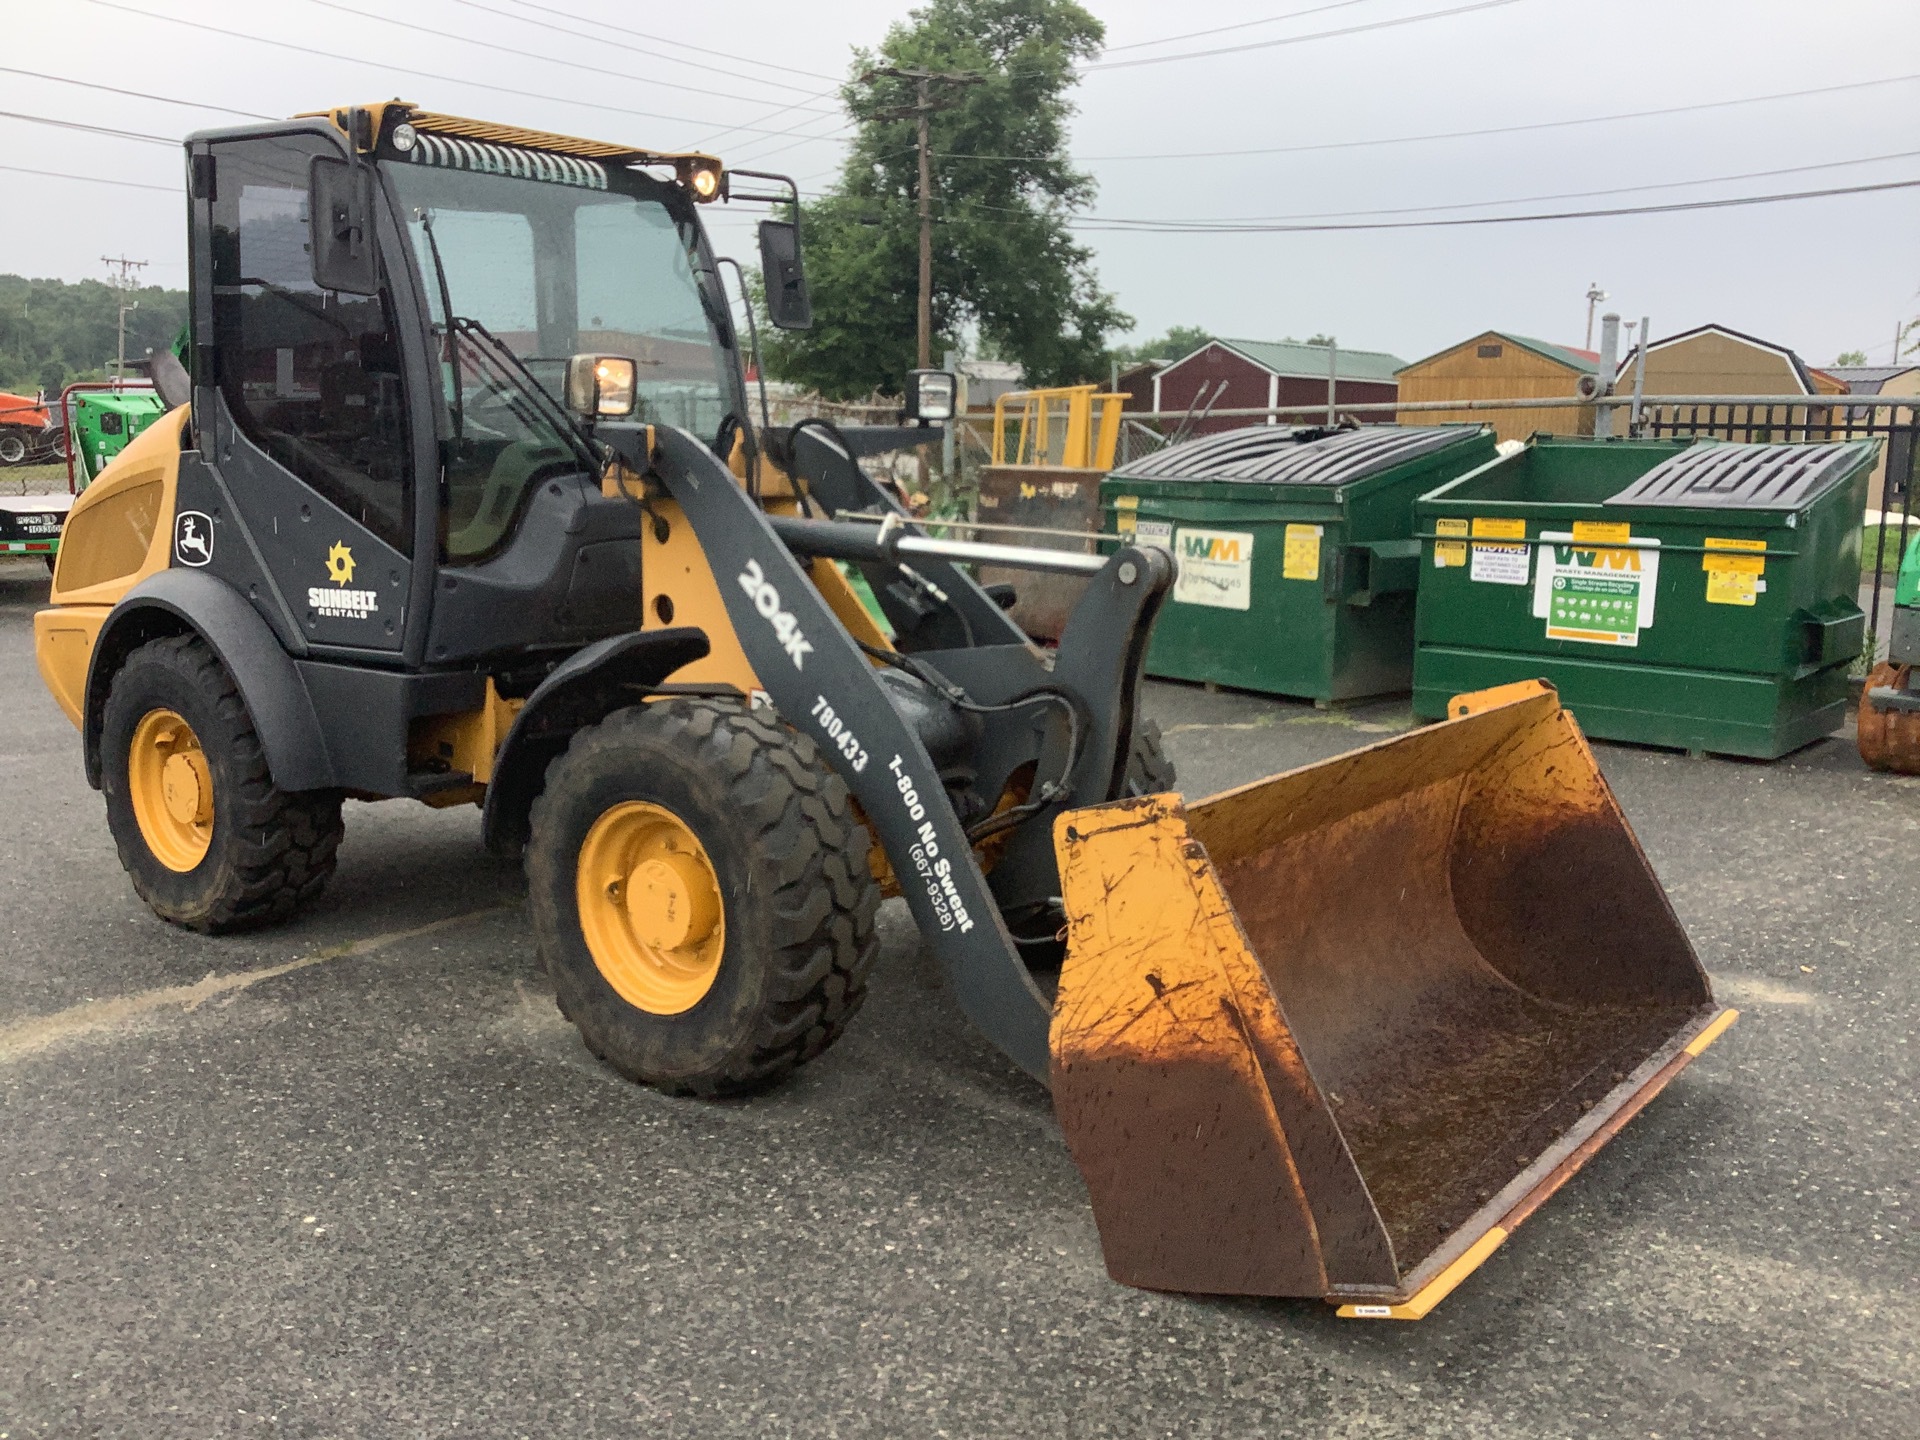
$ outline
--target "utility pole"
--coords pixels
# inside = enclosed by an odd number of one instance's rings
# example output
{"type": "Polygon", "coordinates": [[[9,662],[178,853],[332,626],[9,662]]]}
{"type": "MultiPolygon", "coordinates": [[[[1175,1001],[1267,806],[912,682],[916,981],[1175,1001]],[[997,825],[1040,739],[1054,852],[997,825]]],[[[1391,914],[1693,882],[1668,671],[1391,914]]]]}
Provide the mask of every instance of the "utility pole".
{"type": "Polygon", "coordinates": [[[877,112],[882,119],[915,119],[917,159],[917,208],[919,224],[919,255],[916,364],[919,369],[931,369],[932,216],[930,134],[930,115],[958,104],[957,95],[934,97],[933,85],[960,87],[981,83],[986,77],[968,72],[940,72],[901,67],[880,67],[866,72],[860,79],[867,84],[882,76],[914,81],[915,99],[912,105],[877,112]]]}
{"type": "Polygon", "coordinates": [[[1592,351],[1593,329],[1596,305],[1610,298],[1608,293],[1601,289],[1596,281],[1590,283],[1590,287],[1585,297],[1588,303],[1585,338],[1582,349],[1592,351]]]}
{"type": "Polygon", "coordinates": [[[138,301],[128,301],[127,295],[133,286],[133,272],[145,268],[149,262],[132,260],[124,256],[118,257],[99,257],[111,270],[117,267],[118,276],[110,276],[109,283],[119,294],[117,326],[117,354],[115,376],[116,383],[123,382],[125,377],[125,320],[128,312],[138,308],[138,301]]]}

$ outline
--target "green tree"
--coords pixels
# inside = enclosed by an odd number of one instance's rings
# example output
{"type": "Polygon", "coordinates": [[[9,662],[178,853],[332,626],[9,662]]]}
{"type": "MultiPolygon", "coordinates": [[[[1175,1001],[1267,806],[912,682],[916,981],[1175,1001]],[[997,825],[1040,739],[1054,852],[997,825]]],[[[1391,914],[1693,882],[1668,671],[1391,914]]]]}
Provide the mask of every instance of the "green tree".
{"type": "Polygon", "coordinates": [[[915,361],[918,278],[917,156],[911,80],[866,74],[885,66],[967,74],[977,83],[933,88],[944,108],[930,118],[933,185],[932,308],[935,358],[970,332],[984,350],[1021,363],[1030,384],[1066,383],[1105,375],[1108,335],[1131,324],[1097,282],[1090,251],[1073,240],[1068,219],[1092,200],[1094,182],[1071,166],[1065,146],[1075,62],[1097,54],[1105,32],[1100,22],[1073,0],[931,0],[889,31],[876,51],[858,51],[841,99],[859,128],[835,188],[803,209],[806,262],[816,318],[811,332],[776,332],[767,350],[770,371],[836,398],[896,389],[915,361]]]}
{"type": "MultiPolygon", "coordinates": [[[[0,273],[0,390],[57,390],[72,380],[106,378],[116,354],[118,291],[100,281],[65,282],[0,273]]],[[[130,363],[144,359],[148,351],[168,348],[187,319],[187,292],[145,286],[130,293],[139,306],[127,314],[126,352],[130,363]]]]}
{"type": "Polygon", "coordinates": [[[1217,337],[1200,327],[1176,325],[1171,327],[1164,335],[1129,344],[1113,346],[1112,357],[1122,369],[1150,360],[1172,361],[1192,353],[1217,337]]]}
{"type": "Polygon", "coordinates": [[[1867,364],[1866,351],[1856,349],[1840,353],[1832,363],[1838,366],[1863,366],[1867,364]]]}

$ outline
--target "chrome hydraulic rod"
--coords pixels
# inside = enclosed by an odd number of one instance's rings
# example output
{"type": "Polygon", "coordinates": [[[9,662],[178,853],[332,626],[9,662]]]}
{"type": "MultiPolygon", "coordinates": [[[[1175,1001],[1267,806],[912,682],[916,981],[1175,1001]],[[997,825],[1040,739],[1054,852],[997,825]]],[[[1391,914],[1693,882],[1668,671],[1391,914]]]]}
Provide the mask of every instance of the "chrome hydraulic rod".
{"type": "Polygon", "coordinates": [[[930,538],[898,524],[869,525],[849,522],[812,520],[785,516],[768,516],[771,527],[788,548],[798,554],[849,561],[892,563],[914,556],[1005,566],[1009,568],[1090,577],[1107,567],[1108,557],[1033,547],[930,538]]]}

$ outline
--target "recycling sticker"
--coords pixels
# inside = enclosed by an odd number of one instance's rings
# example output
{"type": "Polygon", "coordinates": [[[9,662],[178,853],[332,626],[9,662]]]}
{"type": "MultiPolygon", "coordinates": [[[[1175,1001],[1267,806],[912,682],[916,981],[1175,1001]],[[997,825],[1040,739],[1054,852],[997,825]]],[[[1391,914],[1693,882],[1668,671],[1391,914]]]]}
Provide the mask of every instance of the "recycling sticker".
{"type": "Polygon", "coordinates": [[[1639,632],[1654,623],[1660,542],[1631,536],[1626,525],[1605,526],[1606,534],[1580,533],[1603,528],[1576,525],[1574,532],[1542,532],[1536,569],[1532,613],[1546,622],[1545,638],[1615,646],[1637,646],[1639,632]]]}

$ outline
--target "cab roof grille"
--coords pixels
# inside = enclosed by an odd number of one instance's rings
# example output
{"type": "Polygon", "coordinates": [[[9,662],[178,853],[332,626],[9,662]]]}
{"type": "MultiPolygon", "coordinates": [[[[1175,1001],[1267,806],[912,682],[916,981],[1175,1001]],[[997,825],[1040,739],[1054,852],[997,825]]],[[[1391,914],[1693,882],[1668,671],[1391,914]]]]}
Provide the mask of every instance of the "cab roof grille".
{"type": "Polygon", "coordinates": [[[408,158],[415,162],[600,190],[608,189],[606,166],[595,161],[582,158],[422,131],[408,158]]]}
{"type": "Polygon", "coordinates": [[[418,132],[531,150],[618,165],[674,164],[682,160],[699,162],[718,169],[718,158],[699,152],[662,152],[431,112],[411,111],[404,117],[418,132]]]}

